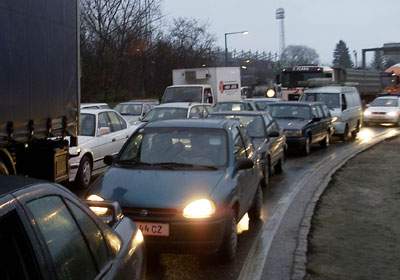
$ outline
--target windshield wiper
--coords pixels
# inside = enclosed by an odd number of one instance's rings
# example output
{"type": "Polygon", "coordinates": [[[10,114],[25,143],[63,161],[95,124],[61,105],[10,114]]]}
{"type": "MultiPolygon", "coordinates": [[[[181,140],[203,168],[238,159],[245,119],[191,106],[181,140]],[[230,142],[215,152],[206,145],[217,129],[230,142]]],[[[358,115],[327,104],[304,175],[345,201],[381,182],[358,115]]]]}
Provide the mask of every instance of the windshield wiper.
{"type": "Polygon", "coordinates": [[[129,159],[127,160],[120,160],[115,163],[119,164],[123,164],[134,165],[138,165],[150,166],[154,165],[149,163],[138,161],[140,160],[134,159],[129,159]]]}
{"type": "Polygon", "coordinates": [[[202,165],[189,164],[185,163],[169,162],[163,162],[161,163],[153,163],[152,166],[157,166],[173,168],[175,167],[180,168],[191,168],[195,169],[196,168],[200,168],[212,170],[217,170],[218,168],[214,166],[202,165]]]}

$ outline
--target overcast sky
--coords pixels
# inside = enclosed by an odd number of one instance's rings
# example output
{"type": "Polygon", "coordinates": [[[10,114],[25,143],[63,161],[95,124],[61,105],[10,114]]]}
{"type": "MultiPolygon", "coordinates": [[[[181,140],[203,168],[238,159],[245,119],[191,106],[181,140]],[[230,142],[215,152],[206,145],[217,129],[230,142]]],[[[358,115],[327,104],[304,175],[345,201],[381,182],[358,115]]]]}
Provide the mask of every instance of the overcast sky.
{"type": "Polygon", "coordinates": [[[351,50],[373,47],[379,47],[388,42],[400,42],[400,0],[164,0],[163,10],[168,19],[179,16],[194,17],[210,24],[210,31],[218,37],[218,45],[223,46],[225,32],[248,30],[250,35],[242,36],[234,36],[229,38],[229,47],[238,49],[268,51],[278,51],[278,27],[275,17],[275,10],[280,7],[284,8],[286,12],[286,45],[293,44],[307,45],[316,49],[320,56],[321,62],[330,64],[332,60],[332,53],[336,43],[341,39],[345,40],[351,50]]]}

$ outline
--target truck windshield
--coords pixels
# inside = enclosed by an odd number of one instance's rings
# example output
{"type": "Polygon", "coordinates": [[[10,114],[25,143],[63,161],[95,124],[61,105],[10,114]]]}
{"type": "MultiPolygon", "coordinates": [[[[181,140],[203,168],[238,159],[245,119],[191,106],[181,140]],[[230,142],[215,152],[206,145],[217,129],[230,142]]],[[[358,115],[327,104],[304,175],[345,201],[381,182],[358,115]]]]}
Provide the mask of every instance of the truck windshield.
{"type": "Polygon", "coordinates": [[[340,96],[339,94],[331,93],[306,93],[302,99],[302,101],[318,102],[322,102],[326,104],[329,109],[341,108],[340,107],[340,96]]]}
{"type": "Polygon", "coordinates": [[[142,111],[142,104],[120,104],[116,106],[115,109],[117,111],[122,115],[126,115],[133,116],[141,115],[142,111]]]}
{"type": "Polygon", "coordinates": [[[189,86],[185,87],[169,87],[166,89],[162,99],[162,103],[186,102],[191,102],[202,103],[202,87],[194,87],[189,86]]]}
{"type": "Polygon", "coordinates": [[[227,161],[227,136],[224,130],[212,129],[203,129],[187,128],[183,129],[169,128],[146,129],[142,132],[134,135],[122,151],[119,160],[120,163],[144,165],[148,166],[189,167],[221,167],[226,165],[227,161]]]}
{"type": "Polygon", "coordinates": [[[80,120],[79,135],[82,136],[95,136],[95,115],[91,114],[89,114],[83,113],[85,114],[80,114],[80,120]]]}
{"type": "Polygon", "coordinates": [[[151,122],[159,120],[180,119],[186,119],[187,117],[188,109],[186,108],[155,108],[150,111],[147,114],[143,120],[145,122],[151,122]]]}
{"type": "Polygon", "coordinates": [[[270,106],[270,110],[269,111],[271,115],[273,118],[282,119],[302,119],[307,120],[311,119],[311,114],[310,107],[308,106],[297,105],[279,104],[275,104],[270,106]]]}

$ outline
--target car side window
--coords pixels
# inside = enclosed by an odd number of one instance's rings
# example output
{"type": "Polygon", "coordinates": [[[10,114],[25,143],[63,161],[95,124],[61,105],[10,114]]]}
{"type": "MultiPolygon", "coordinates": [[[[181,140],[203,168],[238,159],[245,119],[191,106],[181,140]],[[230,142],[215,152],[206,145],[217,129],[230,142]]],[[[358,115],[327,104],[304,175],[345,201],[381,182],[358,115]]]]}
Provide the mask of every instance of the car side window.
{"type": "Polygon", "coordinates": [[[233,135],[234,147],[234,155],[236,160],[247,158],[246,151],[246,149],[243,141],[238,128],[236,126],[232,131],[233,135]]]}
{"type": "Polygon", "coordinates": [[[251,111],[253,111],[253,108],[250,103],[246,103],[246,110],[251,111]]]}
{"type": "Polygon", "coordinates": [[[5,214],[0,217],[0,243],[1,253],[3,257],[0,266],[0,279],[40,279],[40,273],[38,270],[39,267],[36,261],[35,254],[25,228],[16,210],[13,210],[5,214]]]}
{"type": "Polygon", "coordinates": [[[317,112],[318,118],[322,118],[320,119],[324,118],[323,110],[322,109],[320,105],[319,105],[315,107],[317,112]]]}
{"type": "Polygon", "coordinates": [[[189,118],[202,118],[202,112],[200,106],[195,106],[193,107],[192,107],[190,111],[189,118]]]}
{"type": "Polygon", "coordinates": [[[98,114],[98,128],[108,127],[109,129],[109,122],[110,122],[108,117],[106,113],[105,112],[98,114]]]}
{"type": "Polygon", "coordinates": [[[347,99],[345,96],[345,94],[341,94],[342,104],[342,109],[345,110],[348,108],[348,104],[347,99]]]}
{"type": "Polygon", "coordinates": [[[122,130],[127,128],[127,122],[119,115],[114,113],[117,117],[119,120],[120,121],[122,130]]]}
{"type": "Polygon", "coordinates": [[[60,197],[56,196],[48,196],[28,202],[27,207],[30,211],[48,249],[53,261],[55,271],[59,279],[95,279],[97,272],[94,261],[80,230],[74,219],[66,206],[60,197]]]}
{"type": "Polygon", "coordinates": [[[211,103],[213,103],[213,98],[211,88],[206,88],[204,89],[204,93],[205,103],[213,104],[211,103]]]}
{"type": "Polygon", "coordinates": [[[91,250],[92,251],[98,267],[100,271],[107,263],[110,259],[110,257],[106,243],[104,239],[103,233],[90,216],[86,214],[86,213],[73,203],[67,200],[67,204],[76,220],[82,231],[85,236],[91,250]]]}
{"type": "Polygon", "coordinates": [[[111,132],[114,132],[119,131],[123,129],[122,122],[121,124],[119,117],[118,119],[118,115],[114,112],[107,112],[108,115],[110,120],[110,126],[111,132]]]}
{"type": "Polygon", "coordinates": [[[331,115],[329,109],[326,105],[322,105],[322,109],[324,114],[324,117],[328,118],[332,116],[331,115]]]}

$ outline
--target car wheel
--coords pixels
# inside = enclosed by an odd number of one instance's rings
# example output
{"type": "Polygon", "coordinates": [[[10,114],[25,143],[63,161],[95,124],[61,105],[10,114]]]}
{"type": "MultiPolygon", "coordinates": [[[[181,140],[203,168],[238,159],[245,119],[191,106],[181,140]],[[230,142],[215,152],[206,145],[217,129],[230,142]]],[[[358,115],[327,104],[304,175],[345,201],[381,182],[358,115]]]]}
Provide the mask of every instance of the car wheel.
{"type": "Polygon", "coordinates": [[[220,260],[224,263],[232,262],[232,260],[236,257],[238,240],[237,227],[237,223],[233,209],[231,209],[228,215],[226,226],[226,228],[224,238],[218,253],[220,257],[220,260]]]}
{"type": "Polygon", "coordinates": [[[268,161],[264,167],[264,173],[263,171],[264,177],[262,181],[262,185],[265,189],[266,188],[269,186],[270,170],[270,162],[268,159],[268,161]]]}
{"type": "Polygon", "coordinates": [[[346,125],[345,130],[343,135],[341,135],[341,139],[343,142],[347,142],[348,141],[350,137],[350,133],[348,125],[346,125]]]}
{"type": "Polygon", "coordinates": [[[7,167],[2,161],[1,159],[0,162],[0,175],[9,175],[9,172],[7,167]]]}
{"type": "Polygon", "coordinates": [[[275,166],[274,168],[275,174],[282,174],[283,172],[283,166],[284,158],[282,157],[275,166]]]}
{"type": "Polygon", "coordinates": [[[79,167],[77,175],[75,182],[77,187],[83,189],[87,189],[89,186],[91,181],[92,171],[92,164],[90,159],[88,156],[84,156],[81,161],[79,167]]]}
{"type": "Polygon", "coordinates": [[[325,148],[329,147],[330,143],[330,138],[329,131],[328,133],[324,139],[320,142],[320,146],[324,148],[325,148]]]}
{"type": "Polygon", "coordinates": [[[253,222],[258,221],[261,219],[261,215],[263,200],[263,194],[262,190],[260,186],[258,186],[257,191],[254,197],[252,205],[248,212],[249,219],[253,222]]]}
{"type": "Polygon", "coordinates": [[[310,153],[310,148],[311,142],[310,137],[307,137],[304,145],[303,150],[302,152],[304,156],[308,156],[310,153]]]}

